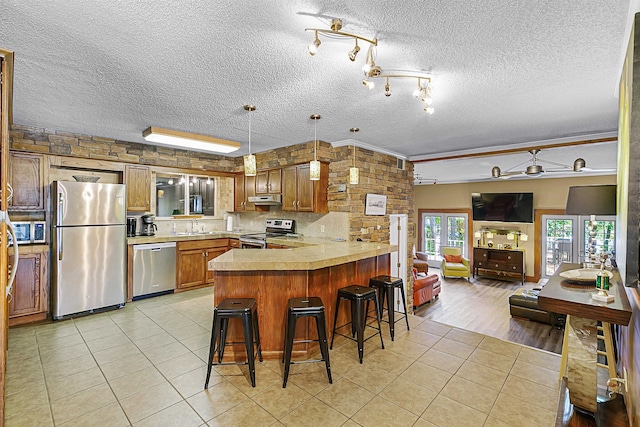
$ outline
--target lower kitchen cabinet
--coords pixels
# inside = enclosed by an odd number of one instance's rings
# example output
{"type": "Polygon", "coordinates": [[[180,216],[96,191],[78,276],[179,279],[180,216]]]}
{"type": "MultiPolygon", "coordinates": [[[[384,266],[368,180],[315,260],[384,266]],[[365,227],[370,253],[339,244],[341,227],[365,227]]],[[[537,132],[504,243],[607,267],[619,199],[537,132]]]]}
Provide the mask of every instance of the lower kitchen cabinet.
{"type": "MultiPolygon", "coordinates": [[[[46,244],[20,247],[19,261],[9,303],[9,326],[47,319],[49,301],[48,294],[48,262],[49,248],[46,244]]],[[[13,266],[13,256],[9,257],[9,263],[13,266]]]]}
{"type": "Polygon", "coordinates": [[[213,284],[214,280],[214,271],[208,271],[208,261],[226,252],[229,248],[229,239],[225,238],[221,239],[214,239],[187,241],[182,241],[177,243],[177,289],[182,290],[207,285],[213,284]]]}

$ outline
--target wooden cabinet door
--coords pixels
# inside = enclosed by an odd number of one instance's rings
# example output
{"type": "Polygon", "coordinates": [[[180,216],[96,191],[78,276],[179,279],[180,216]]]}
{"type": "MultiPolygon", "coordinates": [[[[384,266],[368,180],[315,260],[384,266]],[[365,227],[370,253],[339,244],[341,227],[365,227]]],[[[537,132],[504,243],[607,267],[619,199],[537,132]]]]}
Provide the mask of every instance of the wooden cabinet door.
{"type": "Polygon", "coordinates": [[[192,249],[190,250],[179,250],[177,262],[178,270],[178,282],[177,287],[181,289],[202,285],[205,283],[206,271],[205,267],[206,263],[206,259],[205,250],[201,249],[192,249]]]}
{"type": "Polygon", "coordinates": [[[149,212],[151,207],[150,200],[151,176],[150,168],[148,166],[132,165],[126,165],[125,170],[126,196],[127,211],[136,212],[149,212]]]}
{"type": "Polygon", "coordinates": [[[307,164],[298,166],[297,175],[297,192],[298,196],[297,209],[300,212],[314,212],[314,187],[315,181],[310,181],[310,166],[307,164]]]}
{"type": "Polygon", "coordinates": [[[282,187],[281,183],[282,179],[282,169],[274,169],[268,171],[268,179],[267,190],[269,194],[280,194],[282,191],[282,187]]]}
{"type": "MultiPolygon", "coordinates": [[[[47,282],[46,273],[47,258],[45,253],[26,253],[20,255],[19,263],[12,291],[12,297],[9,307],[9,318],[47,312],[47,302],[45,286],[47,282]]],[[[13,257],[10,257],[10,263],[13,263],[13,257]]]]}
{"type": "Polygon", "coordinates": [[[269,193],[268,186],[269,188],[269,176],[268,171],[257,172],[255,179],[256,194],[260,195],[269,193]]]}
{"type": "Polygon", "coordinates": [[[229,249],[225,248],[210,248],[205,251],[206,257],[206,267],[205,265],[206,273],[206,283],[213,283],[215,276],[215,270],[208,270],[208,261],[209,261],[224,253],[229,249]]]}
{"type": "Polygon", "coordinates": [[[297,169],[294,165],[293,167],[284,168],[282,171],[282,211],[297,211],[297,169]]]}
{"type": "Polygon", "coordinates": [[[244,205],[246,200],[245,191],[245,178],[244,174],[236,174],[234,177],[234,211],[240,211],[244,210],[244,205]]]}
{"type": "Polygon", "coordinates": [[[9,205],[9,210],[44,210],[44,156],[38,155],[11,152],[10,155],[9,182],[13,188],[13,197],[9,205]]]}
{"type": "Polygon", "coordinates": [[[256,195],[256,176],[245,176],[245,206],[244,211],[255,211],[256,207],[254,203],[248,202],[248,198],[256,195]]]}

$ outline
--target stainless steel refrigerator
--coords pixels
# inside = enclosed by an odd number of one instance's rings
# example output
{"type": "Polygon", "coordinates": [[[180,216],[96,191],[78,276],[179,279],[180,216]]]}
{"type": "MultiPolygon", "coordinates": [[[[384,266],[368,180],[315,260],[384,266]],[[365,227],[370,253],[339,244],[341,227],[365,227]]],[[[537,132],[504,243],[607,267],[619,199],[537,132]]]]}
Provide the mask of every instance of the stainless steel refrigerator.
{"type": "Polygon", "coordinates": [[[53,206],[52,255],[53,278],[52,289],[52,317],[58,319],[103,308],[123,306],[126,300],[127,278],[125,185],[119,184],[109,184],[78,182],[54,181],[52,192],[52,202],[53,206]]]}

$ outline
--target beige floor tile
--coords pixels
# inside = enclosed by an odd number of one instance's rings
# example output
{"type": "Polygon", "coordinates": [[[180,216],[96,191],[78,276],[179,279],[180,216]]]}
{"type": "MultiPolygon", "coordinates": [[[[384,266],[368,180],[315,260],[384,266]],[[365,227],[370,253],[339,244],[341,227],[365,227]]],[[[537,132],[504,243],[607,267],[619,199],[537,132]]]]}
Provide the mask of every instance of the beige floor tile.
{"type": "Polygon", "coordinates": [[[439,427],[434,424],[422,418],[419,418],[413,426],[414,427],[439,427]]]}
{"type": "Polygon", "coordinates": [[[405,338],[388,343],[385,343],[385,349],[391,352],[405,356],[414,360],[418,358],[424,354],[428,350],[427,346],[419,344],[405,338]]]}
{"type": "Polygon", "coordinates": [[[79,344],[84,344],[84,341],[80,333],[76,331],[75,333],[59,337],[57,336],[49,338],[41,338],[41,336],[38,336],[38,346],[41,353],[43,353],[72,346],[79,344]]]}
{"type": "Polygon", "coordinates": [[[343,348],[338,349],[330,351],[330,360],[332,373],[333,375],[342,376],[349,372],[356,367],[359,363],[357,353],[358,352],[354,353],[351,349],[343,348]]]}
{"type": "Polygon", "coordinates": [[[212,427],[247,426],[264,427],[274,425],[277,421],[275,418],[253,401],[247,401],[237,406],[209,421],[208,425],[212,427]]]}
{"type": "Polygon", "coordinates": [[[486,421],[483,427],[512,427],[512,425],[502,421],[496,418],[489,416],[486,421]]]}
{"type": "MultiPolygon", "coordinates": [[[[186,399],[204,390],[204,384],[206,377],[206,373],[207,369],[205,365],[201,367],[169,380],[176,390],[186,399]]],[[[209,388],[221,382],[225,381],[223,377],[219,375],[216,371],[212,371],[210,380],[209,381],[209,388]]]]}
{"type": "Polygon", "coordinates": [[[498,391],[470,381],[458,376],[454,376],[443,389],[440,395],[444,396],[489,415],[490,411],[500,391],[498,391]]]}
{"type": "Polygon", "coordinates": [[[6,382],[5,397],[14,394],[22,392],[30,388],[41,388],[45,386],[45,379],[43,371],[40,369],[35,369],[30,371],[25,372],[24,375],[12,375],[6,377],[6,382]]]}
{"type": "Polygon", "coordinates": [[[402,355],[388,351],[378,351],[366,359],[366,363],[394,375],[398,375],[407,369],[416,359],[406,357],[402,355]]]}
{"type": "Polygon", "coordinates": [[[121,331],[120,331],[111,335],[100,338],[87,342],[87,345],[91,352],[97,352],[108,348],[131,343],[130,339],[121,331]]]}
{"type": "MultiPolygon", "coordinates": [[[[323,363],[316,363],[318,364],[296,365],[292,365],[290,371],[288,382],[296,385],[312,395],[316,395],[330,386],[325,364],[323,363]],[[302,371],[294,371],[295,367],[302,367],[302,371]]],[[[277,373],[280,379],[280,383],[282,383],[284,378],[283,373],[277,373]]],[[[335,381],[341,377],[332,373],[332,380],[335,381]]]]}
{"type": "Polygon", "coordinates": [[[326,388],[316,396],[320,400],[348,417],[352,416],[371,400],[375,394],[344,378],[336,379],[333,384],[326,388]],[[346,400],[345,396],[350,396],[346,400]]]}
{"type": "MultiPolygon", "coordinates": [[[[128,319],[117,324],[121,330],[125,332],[129,336],[134,335],[141,334],[150,328],[154,329],[153,333],[144,336],[148,336],[159,333],[166,332],[161,328],[154,322],[150,319],[144,315],[129,319],[128,319]]],[[[143,338],[141,336],[135,338],[143,338]]]]}
{"type": "Polygon", "coordinates": [[[96,366],[87,370],[76,373],[68,376],[54,378],[47,380],[47,388],[49,397],[51,401],[56,401],[58,400],[95,386],[106,383],[106,381],[100,369],[96,366]]]}
{"type": "Polygon", "coordinates": [[[82,333],[97,329],[114,325],[114,323],[111,319],[107,314],[98,314],[74,319],[74,322],[77,329],[82,333]]]}
{"type": "Polygon", "coordinates": [[[190,352],[187,348],[178,342],[173,343],[154,348],[143,351],[143,352],[152,363],[157,364],[170,360],[182,355],[186,354],[190,352]]]}
{"type": "Polygon", "coordinates": [[[292,384],[288,384],[284,389],[281,384],[277,383],[266,389],[253,397],[253,400],[273,416],[279,419],[283,417],[301,405],[312,397],[311,395],[300,388],[292,384]]]}
{"type": "Polygon", "coordinates": [[[364,365],[360,365],[344,375],[345,378],[376,394],[380,392],[392,382],[397,376],[390,373],[374,365],[369,364],[365,361],[364,365]]]}
{"type": "Polygon", "coordinates": [[[138,325],[144,325],[138,327],[134,329],[125,330],[122,325],[119,326],[123,329],[127,336],[133,341],[144,338],[159,334],[166,333],[166,331],[152,321],[150,320],[138,322],[138,325]]]}
{"type": "Polygon", "coordinates": [[[67,347],[58,348],[45,352],[40,352],[42,364],[46,367],[52,365],[56,365],[62,362],[82,356],[90,355],[89,347],[83,342],[78,344],[67,347]]]}
{"type": "Polygon", "coordinates": [[[479,334],[474,332],[464,330],[456,328],[452,328],[445,336],[445,338],[449,339],[469,345],[476,347],[483,341],[484,335],[479,334]]]}
{"type": "Polygon", "coordinates": [[[101,365],[100,367],[106,379],[110,381],[146,368],[152,366],[151,362],[141,353],[138,353],[112,362],[101,365]]]}
{"type": "Polygon", "coordinates": [[[340,426],[347,421],[347,417],[317,399],[312,397],[279,421],[286,426],[307,427],[313,427],[322,425],[323,427],[340,426]]]}
{"type": "Polygon", "coordinates": [[[210,344],[210,340],[211,334],[208,330],[207,332],[191,336],[187,338],[180,340],[181,343],[191,351],[205,347],[207,347],[207,349],[210,344]]]}
{"type": "Polygon", "coordinates": [[[465,359],[448,354],[432,348],[427,351],[423,356],[418,359],[419,362],[438,368],[453,374],[460,368],[465,361],[465,359]]]}
{"type": "Polygon", "coordinates": [[[206,366],[202,360],[192,353],[190,352],[170,360],[156,365],[158,369],[166,378],[170,379],[191,371],[202,366],[206,366]]]}
{"type": "Polygon", "coordinates": [[[7,396],[5,402],[5,416],[8,418],[27,413],[35,410],[41,406],[48,406],[49,404],[45,385],[43,383],[25,389],[17,393],[7,396]]]}
{"type": "Polygon", "coordinates": [[[56,364],[48,365],[43,367],[46,380],[55,379],[75,374],[96,367],[96,364],[93,356],[91,354],[82,356],[56,364]]]}
{"type": "Polygon", "coordinates": [[[452,374],[436,367],[434,367],[418,362],[413,363],[409,368],[398,377],[400,378],[431,390],[438,392],[445,386],[452,376],[452,374]]]}
{"type": "Polygon", "coordinates": [[[282,377],[260,363],[256,362],[255,370],[256,387],[252,386],[250,378],[248,365],[238,365],[240,374],[235,375],[225,376],[225,379],[236,387],[242,392],[248,396],[253,396],[269,388],[275,384],[282,384],[282,377]]]}
{"type": "Polygon", "coordinates": [[[522,348],[522,346],[495,338],[491,337],[484,337],[483,341],[477,347],[499,354],[510,357],[517,358],[522,348]]]}
{"type": "Polygon", "coordinates": [[[15,359],[7,360],[7,377],[16,376],[21,376],[26,374],[35,370],[42,370],[42,365],[39,354],[37,352],[22,359],[15,359]]]}
{"type": "Polygon", "coordinates": [[[175,338],[168,333],[164,331],[160,332],[160,333],[153,335],[135,339],[133,341],[136,346],[143,352],[147,351],[170,344],[178,342],[175,338]]]}
{"type": "Polygon", "coordinates": [[[68,335],[78,334],[79,332],[72,320],[68,320],[52,322],[47,324],[39,325],[35,330],[36,335],[38,340],[44,339],[48,339],[54,337],[62,337],[68,335]]]}
{"type": "Polygon", "coordinates": [[[190,397],[187,401],[197,412],[202,419],[208,421],[234,407],[248,400],[247,396],[230,383],[224,381],[214,385],[211,385],[208,389],[190,397]]]}
{"type": "Polygon", "coordinates": [[[140,350],[132,343],[128,343],[126,344],[120,345],[95,352],[94,351],[93,356],[99,365],[103,365],[111,363],[125,358],[140,353],[140,350]]]}
{"type": "Polygon", "coordinates": [[[531,411],[532,405],[529,399],[525,400],[511,396],[505,393],[501,393],[498,397],[494,406],[490,413],[490,416],[508,424],[514,427],[529,427],[554,426],[556,414],[555,411],[548,411],[538,407],[531,411]]]}
{"type": "Polygon", "coordinates": [[[518,359],[512,368],[510,375],[519,377],[556,390],[559,386],[558,377],[558,372],[527,363],[518,359]]]}
{"type": "Polygon", "coordinates": [[[483,366],[472,362],[466,361],[460,368],[456,374],[456,375],[479,384],[498,391],[501,389],[507,377],[507,373],[483,366]]]}
{"type": "Polygon", "coordinates": [[[133,427],[171,427],[175,426],[186,427],[196,427],[202,425],[203,421],[197,413],[184,401],[180,401],[174,405],[160,411],[138,422],[133,424],[133,427]]]}
{"type": "Polygon", "coordinates": [[[183,399],[178,393],[168,382],[163,382],[120,400],[120,403],[126,415],[133,424],[151,415],[177,403],[183,399]]]}
{"type": "Polygon", "coordinates": [[[180,341],[196,335],[199,335],[209,333],[206,329],[191,321],[188,322],[192,323],[181,328],[169,331],[170,334],[175,338],[180,341]]]}
{"type": "Polygon", "coordinates": [[[32,408],[26,412],[12,415],[6,414],[4,426],[7,427],[52,427],[54,426],[50,408],[48,404],[42,404],[32,408]]]}
{"type": "Polygon", "coordinates": [[[61,424],[59,425],[66,427],[85,427],[97,425],[101,427],[124,427],[129,426],[129,422],[122,409],[118,403],[112,403],[61,424]]]}
{"type": "Polygon", "coordinates": [[[411,426],[417,421],[418,416],[392,403],[381,397],[376,396],[357,413],[351,418],[360,425],[365,427],[369,426],[373,427],[377,427],[383,424],[390,427],[395,426],[411,426]]]}
{"type": "Polygon", "coordinates": [[[433,346],[443,338],[438,335],[434,334],[425,331],[414,329],[409,332],[402,338],[407,340],[424,346],[428,348],[433,346]]]}
{"type": "Polygon", "coordinates": [[[468,358],[469,361],[507,373],[511,370],[515,362],[515,358],[505,356],[482,349],[476,349],[468,358]]]}
{"type": "Polygon", "coordinates": [[[411,382],[398,378],[383,390],[379,395],[389,401],[418,416],[422,414],[438,393],[435,391],[411,382]]]}
{"type": "Polygon", "coordinates": [[[470,407],[448,398],[442,395],[438,395],[420,418],[422,418],[439,426],[474,427],[482,426],[486,419],[487,415],[470,407]]]}
{"type": "Polygon", "coordinates": [[[452,328],[452,327],[430,320],[426,320],[416,327],[416,329],[434,334],[442,337],[446,335],[452,328]]]}
{"type": "Polygon", "coordinates": [[[114,393],[119,400],[122,400],[127,397],[162,383],[166,383],[166,380],[160,372],[155,367],[151,366],[122,377],[108,381],[114,393]]]}
{"type": "Polygon", "coordinates": [[[99,328],[83,331],[80,332],[85,342],[89,342],[98,339],[118,334],[123,334],[122,330],[114,323],[110,320],[110,324],[99,328]]]}
{"type": "Polygon", "coordinates": [[[525,380],[521,378],[509,375],[501,391],[501,392],[509,395],[513,397],[526,400],[528,396],[535,396],[535,403],[536,407],[552,411],[556,411],[558,406],[559,390],[556,388],[549,388],[531,381],[525,380]]]}
{"type": "Polygon", "coordinates": [[[82,391],[78,393],[56,401],[51,404],[53,417],[56,424],[60,424],[86,414],[116,401],[116,399],[108,385],[106,383],[82,391]]]}
{"type": "Polygon", "coordinates": [[[464,359],[468,358],[475,349],[475,347],[470,345],[447,339],[448,338],[443,338],[439,341],[433,347],[433,348],[442,352],[450,354],[464,359]]]}
{"type": "Polygon", "coordinates": [[[537,366],[538,366],[559,372],[560,366],[560,355],[526,347],[523,347],[517,359],[537,366]]]}

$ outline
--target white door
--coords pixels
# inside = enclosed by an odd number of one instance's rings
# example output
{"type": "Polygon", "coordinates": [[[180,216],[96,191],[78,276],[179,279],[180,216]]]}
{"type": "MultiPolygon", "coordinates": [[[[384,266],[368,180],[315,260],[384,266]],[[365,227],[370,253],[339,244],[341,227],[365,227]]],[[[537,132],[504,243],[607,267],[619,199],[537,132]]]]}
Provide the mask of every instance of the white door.
{"type": "Polygon", "coordinates": [[[467,231],[468,215],[465,213],[423,213],[422,218],[422,241],[423,247],[417,250],[426,252],[429,258],[428,262],[430,267],[439,268],[441,263],[441,246],[450,246],[461,247],[464,256],[468,258],[467,249],[467,231]]]}
{"type": "MultiPolygon", "coordinates": [[[[407,294],[407,255],[408,233],[408,216],[405,214],[392,214],[390,217],[390,244],[398,246],[398,251],[391,253],[391,276],[402,278],[404,286],[405,298],[407,294]]],[[[400,295],[396,291],[395,300],[396,311],[404,312],[400,295]]]]}

